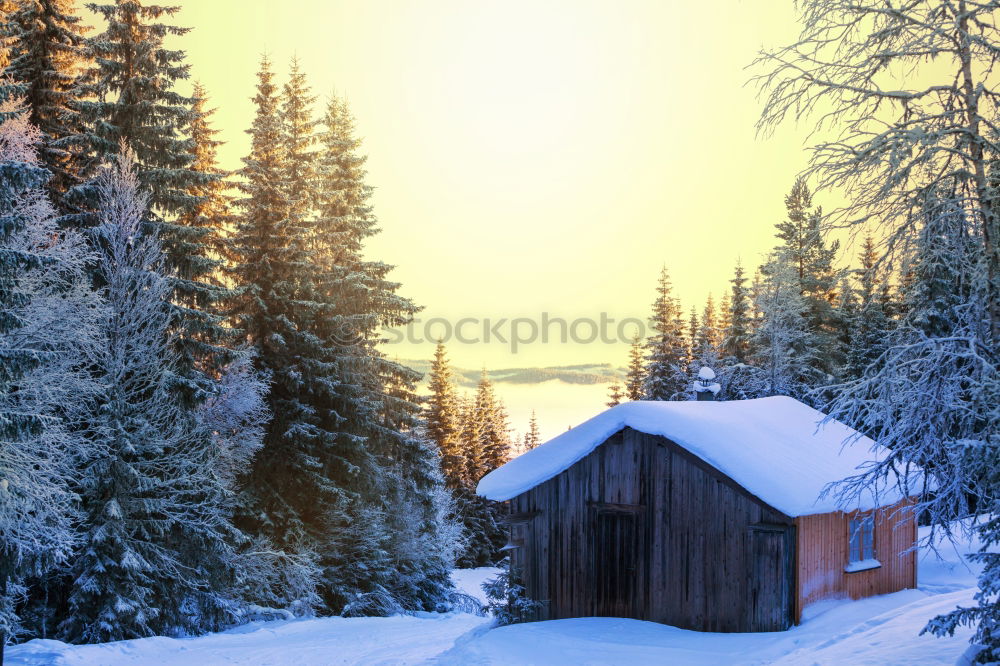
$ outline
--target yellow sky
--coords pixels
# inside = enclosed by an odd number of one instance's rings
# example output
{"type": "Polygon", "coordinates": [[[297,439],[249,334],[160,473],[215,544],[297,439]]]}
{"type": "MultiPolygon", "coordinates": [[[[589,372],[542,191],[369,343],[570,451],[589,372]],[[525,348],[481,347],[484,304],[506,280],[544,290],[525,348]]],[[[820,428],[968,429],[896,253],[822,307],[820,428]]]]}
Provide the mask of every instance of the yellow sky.
{"type": "MultiPolygon", "coordinates": [[[[396,265],[403,292],[427,308],[421,317],[538,317],[543,310],[564,318],[647,315],[660,265],[667,264],[685,308],[726,287],[737,256],[752,268],[773,244],[772,225],[783,216],[782,198],[806,160],[802,132],[789,127],[768,140],[756,140],[753,126],[760,108],[745,69],[761,46],[788,43],[797,34],[791,1],[733,0],[706,3],[675,0],[420,0],[182,0],[176,23],[195,29],[178,44],[188,52],[194,76],[208,87],[224,139],[223,166],[234,169],[249,144],[243,132],[252,117],[251,97],[260,53],[267,51],[281,73],[296,55],[318,95],[335,89],[349,98],[369,157],[369,176],[383,233],[369,244],[369,255],[396,265]]],[[[451,345],[452,358],[461,365],[497,367],[626,360],[623,345],[529,344],[512,356],[506,344],[451,345]]],[[[389,352],[404,358],[430,355],[430,347],[399,346],[389,352]]]]}

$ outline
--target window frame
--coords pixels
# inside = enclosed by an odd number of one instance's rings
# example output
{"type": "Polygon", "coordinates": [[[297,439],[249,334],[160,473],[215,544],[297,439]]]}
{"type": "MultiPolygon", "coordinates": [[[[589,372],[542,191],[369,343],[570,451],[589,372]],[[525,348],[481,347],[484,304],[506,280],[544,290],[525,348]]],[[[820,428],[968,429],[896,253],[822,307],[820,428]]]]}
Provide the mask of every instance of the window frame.
{"type": "Polygon", "coordinates": [[[876,559],[874,515],[870,513],[850,518],[848,525],[848,564],[867,561],[876,559]]]}

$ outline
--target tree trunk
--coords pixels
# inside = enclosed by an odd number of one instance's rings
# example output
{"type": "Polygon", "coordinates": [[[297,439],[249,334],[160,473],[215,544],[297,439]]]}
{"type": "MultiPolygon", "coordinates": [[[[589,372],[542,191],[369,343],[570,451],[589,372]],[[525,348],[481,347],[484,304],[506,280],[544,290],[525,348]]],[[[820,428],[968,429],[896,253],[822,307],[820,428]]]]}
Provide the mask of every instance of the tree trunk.
{"type": "MultiPolygon", "coordinates": [[[[7,595],[8,583],[9,577],[5,571],[0,574],[3,577],[0,580],[0,599],[6,599],[7,595]]],[[[6,645],[7,636],[5,632],[0,631],[0,666],[3,666],[5,645],[6,645]]],[[[5,566],[9,561],[5,558],[2,560],[5,566]]],[[[5,570],[8,567],[4,566],[5,570]]]]}
{"type": "Polygon", "coordinates": [[[971,60],[972,56],[966,9],[966,0],[960,0],[958,10],[958,39],[967,128],[970,144],[970,158],[973,168],[976,196],[982,217],[982,232],[984,249],[987,260],[988,281],[987,292],[991,339],[994,344],[1000,344],[1000,298],[997,293],[997,277],[1000,270],[1000,256],[996,246],[997,234],[997,218],[989,191],[989,184],[986,169],[986,160],[980,130],[977,87],[973,79],[971,60]]]}

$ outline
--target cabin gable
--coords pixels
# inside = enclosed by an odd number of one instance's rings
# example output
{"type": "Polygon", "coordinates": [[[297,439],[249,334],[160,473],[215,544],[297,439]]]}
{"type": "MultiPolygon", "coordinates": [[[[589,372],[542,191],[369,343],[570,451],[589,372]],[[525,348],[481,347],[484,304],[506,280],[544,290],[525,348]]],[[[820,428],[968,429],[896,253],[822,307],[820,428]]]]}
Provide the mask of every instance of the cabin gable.
{"type": "Polygon", "coordinates": [[[509,500],[511,516],[523,518],[512,526],[512,565],[521,577],[530,596],[543,603],[538,619],[606,615],[634,617],[686,628],[711,631],[768,631],[788,628],[794,615],[795,525],[792,518],[761,501],[723,473],[666,438],[624,428],[560,474],[509,500]]]}

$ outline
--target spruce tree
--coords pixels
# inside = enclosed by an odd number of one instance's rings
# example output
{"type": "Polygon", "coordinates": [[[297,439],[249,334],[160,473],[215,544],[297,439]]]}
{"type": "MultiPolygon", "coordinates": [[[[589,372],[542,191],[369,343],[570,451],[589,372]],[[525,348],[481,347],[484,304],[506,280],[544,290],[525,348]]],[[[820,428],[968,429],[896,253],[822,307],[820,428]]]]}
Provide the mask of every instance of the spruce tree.
{"type": "Polygon", "coordinates": [[[180,279],[174,282],[174,301],[184,309],[186,345],[182,347],[185,366],[201,365],[211,372],[218,372],[219,367],[231,359],[227,348],[232,345],[231,332],[223,324],[223,311],[231,293],[222,280],[223,258],[225,254],[224,231],[229,218],[226,174],[218,167],[217,152],[222,143],[216,137],[220,131],[211,126],[211,117],[216,111],[207,107],[208,101],[206,89],[197,81],[194,86],[194,94],[189,132],[193,147],[191,168],[202,177],[192,179],[185,190],[194,203],[179,215],[176,226],[194,232],[189,236],[178,236],[178,253],[183,257],[172,262],[180,279]]]}
{"type": "Polygon", "coordinates": [[[651,320],[652,333],[646,341],[645,372],[643,395],[644,399],[653,400],[669,400],[678,399],[687,388],[686,361],[687,352],[680,307],[673,295],[668,272],[665,267],[661,271],[657,288],[657,297],[654,302],[651,320]]]}
{"type": "MultiPolygon", "coordinates": [[[[158,219],[168,223],[192,209],[200,201],[186,190],[218,177],[193,170],[194,144],[187,134],[194,116],[194,98],[181,95],[175,89],[178,82],[189,78],[189,65],[184,63],[184,51],[165,49],[165,38],[183,36],[189,29],[162,23],[162,19],[173,16],[181,8],[174,6],[146,5],[139,0],[115,0],[108,4],[89,4],[89,8],[106,22],[105,31],[87,40],[88,52],[94,63],[84,76],[81,91],[84,97],[80,105],[88,130],[84,138],[91,169],[114,158],[124,140],[136,154],[136,169],[142,186],[148,191],[151,210],[158,219]]],[[[196,230],[186,230],[169,224],[162,230],[164,249],[172,267],[189,253],[173,246],[174,242],[192,243],[202,235],[196,230]]]]}
{"type": "Polygon", "coordinates": [[[621,384],[616,379],[610,386],[608,396],[609,400],[606,404],[608,408],[611,408],[621,404],[624,395],[621,384]]]}
{"type": "MultiPolygon", "coordinates": [[[[333,96],[319,124],[317,142],[319,153],[314,167],[318,182],[312,200],[318,214],[314,230],[319,270],[314,279],[325,309],[318,331],[335,355],[338,380],[342,381],[337,411],[347,417],[341,427],[364,438],[367,447],[391,479],[399,479],[400,502],[415,508],[410,517],[423,539],[445,539],[453,526],[444,518],[443,487],[439,456],[434,446],[416,435],[421,410],[415,387],[421,375],[387,358],[381,350],[383,327],[407,325],[418,308],[408,299],[397,294],[400,285],[388,279],[391,265],[363,259],[364,242],[379,231],[370,202],[372,188],[366,183],[365,156],[360,153],[361,142],[356,135],[354,119],[345,101],[333,96]]],[[[372,569],[378,566],[391,573],[390,594],[403,608],[431,610],[450,589],[448,545],[438,542],[434,548],[421,548],[391,539],[388,554],[373,548],[346,563],[367,558],[372,569]],[[404,562],[402,575],[396,562],[404,562]]],[[[396,503],[373,486],[364,486],[361,501],[395,517],[396,503]]],[[[389,535],[398,533],[390,520],[389,535]]],[[[295,69],[289,85],[295,85],[295,69]]]]}
{"type": "Polygon", "coordinates": [[[465,467],[463,471],[463,486],[468,489],[474,488],[480,479],[486,472],[482,447],[482,435],[483,421],[476,405],[475,396],[463,395],[459,401],[461,428],[460,436],[463,456],[465,460],[465,467]]]}
{"type": "Polygon", "coordinates": [[[461,400],[460,408],[462,425],[461,438],[466,464],[465,483],[455,491],[458,512],[465,530],[466,542],[457,564],[463,567],[485,566],[494,564],[501,559],[500,549],[506,540],[506,532],[500,523],[501,509],[499,504],[476,495],[476,486],[483,476],[505,462],[510,453],[509,430],[505,409],[495,393],[485,368],[474,396],[461,400]]]}
{"type": "Polygon", "coordinates": [[[88,60],[85,35],[87,29],[76,14],[73,0],[25,0],[15,4],[6,19],[6,33],[10,37],[12,51],[6,73],[14,80],[23,82],[22,93],[30,114],[29,119],[42,133],[38,154],[42,164],[52,175],[49,184],[50,197],[58,204],[63,192],[80,182],[81,170],[80,156],[84,127],[79,109],[82,98],[79,78],[88,60]]]}
{"type": "Polygon", "coordinates": [[[1000,536],[996,519],[976,520],[976,514],[993,514],[998,495],[997,454],[1000,438],[1000,363],[985,350],[991,349],[988,309],[987,259],[976,236],[980,230],[964,196],[949,192],[926,201],[924,224],[914,241],[906,270],[910,275],[903,290],[904,310],[897,324],[891,329],[887,347],[858,379],[836,387],[836,395],[828,407],[831,416],[852,425],[886,448],[886,456],[839,486],[838,493],[852,496],[866,488],[898,485],[898,471],[920,466],[934,492],[909,491],[920,499],[916,509],[927,518],[933,530],[951,534],[965,517],[978,530],[982,548],[973,558],[985,562],[976,606],[958,609],[934,620],[924,629],[940,635],[951,634],[958,626],[979,624],[974,640],[985,647],[983,661],[995,660],[1000,653],[1000,641],[995,628],[1000,613],[995,594],[1000,562],[994,553],[1000,536]]]}
{"type": "Polygon", "coordinates": [[[813,354],[810,361],[811,376],[807,382],[814,386],[827,383],[839,374],[845,351],[839,343],[839,333],[843,327],[836,304],[837,298],[837,286],[843,274],[833,266],[840,243],[835,240],[828,248],[821,230],[822,209],[812,207],[812,195],[803,177],[798,177],[785,200],[787,219],[776,224],[776,236],[781,241],[770,261],[783,261],[788,263],[792,275],[797,277],[797,285],[805,309],[807,341],[805,347],[824,350],[822,354],[813,354]]]}
{"type": "Polygon", "coordinates": [[[692,354],[692,360],[688,370],[693,382],[702,367],[708,367],[714,369],[719,367],[719,359],[721,343],[721,338],[718,325],[713,297],[709,294],[695,338],[692,354]]]}
{"type": "Polygon", "coordinates": [[[312,215],[315,194],[317,153],[315,148],[317,123],[313,118],[312,106],[317,98],[312,94],[297,60],[292,59],[288,80],[283,87],[280,102],[281,139],[285,148],[283,192],[286,209],[285,229],[297,238],[294,242],[301,245],[303,258],[308,261],[316,261],[320,253],[311,251],[316,222],[312,215]]]}
{"type": "Polygon", "coordinates": [[[687,360],[689,364],[695,359],[698,334],[700,326],[696,309],[693,305],[689,315],[686,339],[688,351],[687,360]]]}
{"type": "MultiPolygon", "coordinates": [[[[24,96],[24,85],[16,80],[7,73],[10,64],[12,47],[14,43],[14,39],[9,30],[0,29],[0,103],[14,102],[24,96]]],[[[16,8],[14,0],[0,0],[0,26],[6,26],[10,23],[9,18],[16,8]]],[[[20,103],[16,102],[13,106],[6,106],[4,111],[0,111],[0,122],[19,115],[20,103]]]]}
{"type": "MultiPolygon", "coordinates": [[[[482,473],[487,473],[505,464],[510,458],[510,445],[509,424],[506,409],[503,403],[496,395],[493,385],[484,369],[477,389],[475,399],[475,415],[480,421],[479,437],[481,442],[479,448],[482,453],[482,473]]],[[[480,480],[474,474],[470,480],[475,484],[480,480]]]]}
{"type": "Polygon", "coordinates": [[[475,397],[463,396],[459,402],[461,421],[461,443],[466,465],[461,486],[455,490],[456,508],[463,527],[465,542],[456,563],[460,567],[467,568],[492,564],[502,543],[499,537],[500,530],[489,502],[476,494],[475,487],[485,470],[482,448],[482,437],[483,421],[476,407],[475,397]]]}
{"type": "Polygon", "coordinates": [[[837,301],[835,305],[839,324],[836,334],[836,346],[843,351],[843,363],[840,368],[840,378],[846,378],[850,376],[850,358],[852,343],[852,329],[858,315],[858,296],[851,278],[851,273],[845,271],[841,277],[837,289],[837,301]]]}
{"type": "MultiPolygon", "coordinates": [[[[300,294],[299,277],[307,258],[301,247],[303,241],[288,230],[285,188],[287,154],[279,107],[280,102],[268,60],[264,58],[258,73],[255,120],[248,131],[251,137],[250,154],[244,158],[239,187],[244,196],[235,203],[241,211],[229,248],[233,261],[232,276],[239,289],[230,312],[256,352],[255,362],[260,371],[272,373],[267,406],[274,416],[267,429],[263,448],[245,477],[240,525],[252,535],[270,541],[275,549],[290,553],[287,561],[299,560],[308,573],[304,576],[317,581],[321,574],[316,551],[330,521],[350,522],[346,512],[347,493],[330,480],[330,464],[323,455],[346,452],[347,447],[328,443],[335,436],[322,426],[333,415],[314,414],[312,408],[301,401],[306,369],[325,370],[320,342],[300,329],[296,295],[300,294]]],[[[316,379],[314,391],[327,390],[331,382],[316,379]]],[[[309,603],[300,597],[284,601],[309,603]]],[[[341,464],[347,470],[352,464],[345,459],[341,464]]],[[[361,469],[370,473],[370,464],[361,469]]]]}
{"type": "Polygon", "coordinates": [[[745,364],[749,356],[749,343],[752,330],[750,309],[751,305],[747,290],[745,273],[741,263],[737,262],[731,282],[731,294],[728,310],[728,324],[722,344],[723,355],[732,358],[733,362],[745,364]]]}
{"type": "Polygon", "coordinates": [[[465,458],[461,448],[459,403],[450,367],[443,342],[439,341],[436,348],[429,375],[429,385],[430,395],[425,406],[424,417],[426,435],[437,447],[441,460],[441,466],[447,485],[453,489],[462,485],[465,468],[465,458]]]}
{"type": "Polygon", "coordinates": [[[525,435],[525,446],[526,450],[530,450],[538,446],[541,442],[537,419],[535,411],[533,409],[529,421],[529,426],[528,431],[525,435]]]}
{"type": "MultiPolygon", "coordinates": [[[[179,6],[145,5],[142,0],[115,0],[111,3],[87,5],[106,22],[105,31],[87,40],[87,51],[94,64],[82,76],[79,105],[85,128],[82,138],[84,173],[89,176],[103,164],[114,160],[122,141],[135,153],[137,175],[143,189],[149,193],[149,224],[158,235],[171,276],[172,302],[176,309],[173,325],[180,331],[177,342],[182,351],[181,389],[190,403],[196,404],[207,392],[211,379],[205,376],[226,362],[225,350],[210,346],[228,335],[214,307],[225,294],[212,279],[218,265],[216,240],[221,230],[216,219],[209,220],[199,209],[222,176],[215,168],[199,171],[195,160],[211,158],[210,132],[201,131],[202,146],[196,146],[192,125],[206,120],[195,111],[198,99],[180,94],[176,86],[189,77],[189,65],[184,62],[184,51],[165,48],[167,38],[184,36],[190,29],[162,22],[179,12],[179,6]]],[[[67,223],[86,225],[95,206],[95,188],[87,181],[68,192],[66,202],[80,211],[67,217],[67,223]]]]}
{"type": "Polygon", "coordinates": [[[725,357],[725,344],[732,328],[731,311],[731,302],[730,289],[725,289],[716,311],[716,344],[717,352],[720,358],[725,357]]]}
{"type": "MultiPolygon", "coordinates": [[[[977,237],[981,232],[963,197],[951,193],[928,202],[923,226],[910,259],[912,278],[903,296],[904,315],[886,350],[866,372],[863,379],[841,393],[837,408],[848,408],[847,418],[856,417],[862,430],[892,447],[895,464],[919,464],[931,477],[936,491],[921,499],[933,527],[948,534],[954,520],[971,517],[982,547],[971,559],[984,563],[974,606],[961,608],[932,620],[924,630],[940,635],[951,634],[957,627],[978,625],[973,641],[985,647],[976,660],[988,663],[1000,657],[1000,636],[996,630],[1000,605],[995,594],[1000,578],[1000,561],[995,552],[1000,539],[1000,522],[994,517],[1000,493],[1000,455],[1000,361],[984,351],[990,350],[987,259],[977,237]],[[983,520],[973,518],[977,513],[991,516],[983,520]],[[862,389],[852,396],[845,391],[862,389]],[[888,386],[873,385],[876,380],[888,386]]],[[[876,468],[868,474],[882,479],[884,471],[876,468]]]]}
{"type": "Polygon", "coordinates": [[[761,396],[786,395],[803,398],[812,378],[811,363],[815,355],[823,351],[810,346],[811,338],[808,327],[807,308],[799,288],[794,262],[782,257],[773,257],[768,263],[768,272],[756,291],[755,304],[761,315],[760,325],[756,326],[751,339],[754,365],[762,371],[761,396]]]}
{"type": "Polygon", "coordinates": [[[865,240],[859,257],[860,267],[854,271],[856,287],[853,291],[856,301],[847,316],[848,349],[844,372],[848,380],[860,378],[871,364],[886,350],[892,326],[891,299],[886,271],[879,264],[874,241],[869,235],[865,240]]]}
{"type": "Polygon", "coordinates": [[[713,296],[709,293],[702,315],[700,325],[695,336],[695,349],[698,356],[703,355],[710,350],[714,350],[717,354],[720,342],[719,327],[716,317],[716,311],[713,296]]]}
{"type": "Polygon", "coordinates": [[[637,335],[633,340],[630,350],[629,364],[627,370],[625,385],[625,395],[630,400],[639,400],[643,399],[645,387],[645,370],[644,359],[641,339],[637,335]]]}
{"type": "Polygon", "coordinates": [[[279,97],[266,59],[260,70],[250,155],[244,161],[240,220],[230,249],[235,259],[234,276],[241,287],[232,312],[256,349],[258,366],[273,377],[269,401],[274,417],[268,427],[264,447],[246,478],[246,509],[241,522],[255,535],[302,559],[315,571],[323,607],[328,612],[354,614],[389,613],[405,608],[432,608],[448,589],[446,549],[417,550],[399,534],[443,534],[442,482],[436,450],[418,435],[420,409],[415,391],[418,374],[386,358],[379,348],[381,326],[406,324],[417,307],[396,293],[399,285],[386,279],[390,266],[361,257],[364,240],[378,230],[368,202],[369,192],[348,113],[326,114],[319,133],[310,111],[312,98],[303,75],[294,64],[291,77],[279,97]],[[391,501],[414,509],[404,526],[391,501]]]}

